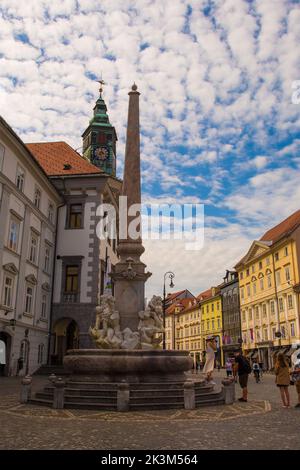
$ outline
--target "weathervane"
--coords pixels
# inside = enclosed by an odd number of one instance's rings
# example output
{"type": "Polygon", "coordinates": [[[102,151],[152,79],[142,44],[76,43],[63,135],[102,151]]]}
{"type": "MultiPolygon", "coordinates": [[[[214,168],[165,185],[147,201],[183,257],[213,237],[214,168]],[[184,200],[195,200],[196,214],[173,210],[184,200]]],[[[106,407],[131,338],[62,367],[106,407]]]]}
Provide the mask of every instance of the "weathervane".
{"type": "Polygon", "coordinates": [[[99,91],[100,93],[100,97],[102,97],[103,88],[104,84],[105,86],[106,84],[103,79],[102,77],[102,73],[101,72],[101,76],[100,80],[97,80],[97,81],[100,85],[99,91]]]}

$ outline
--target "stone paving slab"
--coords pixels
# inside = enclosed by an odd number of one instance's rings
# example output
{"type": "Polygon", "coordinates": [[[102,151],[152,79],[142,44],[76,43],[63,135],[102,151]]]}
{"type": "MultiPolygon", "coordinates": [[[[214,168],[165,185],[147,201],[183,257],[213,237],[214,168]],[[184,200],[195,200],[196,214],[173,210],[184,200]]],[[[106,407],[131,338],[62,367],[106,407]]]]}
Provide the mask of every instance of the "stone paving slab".
{"type": "MultiPolygon", "coordinates": [[[[278,390],[274,384],[274,377],[266,374],[262,384],[255,384],[251,377],[249,384],[249,402],[225,406],[216,406],[189,411],[185,410],[173,410],[120,413],[89,410],[54,410],[50,408],[19,404],[19,379],[0,379],[0,421],[1,432],[0,449],[128,449],[171,450],[180,449],[300,449],[300,409],[283,409],[280,403],[278,390]]],[[[293,403],[297,402],[294,387],[290,387],[293,403]]],[[[221,374],[216,376],[216,381],[220,384],[221,374]]],[[[41,384],[36,383],[40,389],[41,384]]]]}

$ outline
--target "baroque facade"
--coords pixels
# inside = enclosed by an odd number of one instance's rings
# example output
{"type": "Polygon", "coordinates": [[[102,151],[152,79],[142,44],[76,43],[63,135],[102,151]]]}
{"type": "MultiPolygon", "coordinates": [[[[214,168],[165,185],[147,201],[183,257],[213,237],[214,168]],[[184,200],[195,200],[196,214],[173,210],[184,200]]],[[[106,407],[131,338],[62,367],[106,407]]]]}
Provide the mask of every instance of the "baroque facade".
{"type": "Polygon", "coordinates": [[[50,324],[51,299],[56,231],[56,216],[57,208],[62,202],[62,197],[28,149],[6,122],[0,117],[0,262],[0,324],[1,374],[8,375],[31,373],[47,360],[48,333],[50,324]]]}
{"type": "Polygon", "coordinates": [[[239,291],[239,284],[238,273],[235,271],[231,271],[227,270],[223,282],[220,286],[220,290],[222,301],[222,317],[223,331],[222,340],[223,346],[222,346],[224,357],[224,362],[230,355],[232,358],[234,351],[241,348],[242,341],[240,312],[239,291]]]}
{"type": "Polygon", "coordinates": [[[266,370],[274,366],[274,353],[280,350],[288,356],[292,354],[294,348],[300,341],[299,307],[300,281],[299,277],[300,257],[300,211],[298,211],[265,233],[260,240],[254,241],[246,255],[235,267],[239,275],[243,349],[251,359],[257,359],[266,370]]]}

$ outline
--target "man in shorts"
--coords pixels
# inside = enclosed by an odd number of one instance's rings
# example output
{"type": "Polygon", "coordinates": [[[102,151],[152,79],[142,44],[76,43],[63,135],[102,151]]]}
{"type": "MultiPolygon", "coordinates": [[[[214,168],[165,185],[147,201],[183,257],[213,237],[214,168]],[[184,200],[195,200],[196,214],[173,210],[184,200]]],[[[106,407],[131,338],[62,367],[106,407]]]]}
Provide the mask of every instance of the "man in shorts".
{"type": "Polygon", "coordinates": [[[242,397],[238,399],[241,402],[247,402],[248,392],[247,387],[248,381],[248,377],[251,372],[251,367],[248,361],[245,356],[242,355],[242,351],[241,350],[234,352],[235,358],[235,363],[239,380],[240,387],[242,388],[242,397]]]}

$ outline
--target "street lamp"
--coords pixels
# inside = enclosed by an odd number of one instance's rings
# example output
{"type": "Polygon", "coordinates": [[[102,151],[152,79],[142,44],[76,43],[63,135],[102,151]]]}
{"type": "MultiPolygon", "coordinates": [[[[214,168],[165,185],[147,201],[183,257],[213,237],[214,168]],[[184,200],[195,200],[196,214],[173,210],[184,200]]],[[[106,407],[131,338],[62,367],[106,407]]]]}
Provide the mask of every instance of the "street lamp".
{"type": "Polygon", "coordinates": [[[164,330],[163,335],[163,349],[166,349],[166,344],[165,339],[166,341],[165,326],[165,309],[166,293],[166,289],[165,285],[167,276],[170,280],[170,282],[169,287],[172,288],[174,287],[173,278],[174,280],[175,275],[173,272],[169,271],[164,274],[163,299],[163,326],[164,330]]]}

